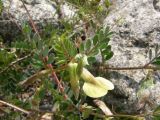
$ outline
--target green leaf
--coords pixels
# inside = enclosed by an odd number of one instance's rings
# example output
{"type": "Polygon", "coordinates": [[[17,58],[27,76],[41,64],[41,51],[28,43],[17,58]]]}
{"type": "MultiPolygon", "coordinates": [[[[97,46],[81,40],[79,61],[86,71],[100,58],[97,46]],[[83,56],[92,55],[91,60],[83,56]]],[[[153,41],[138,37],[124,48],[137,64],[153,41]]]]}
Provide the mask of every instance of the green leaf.
{"type": "Polygon", "coordinates": [[[111,59],[112,58],[114,53],[111,51],[106,49],[102,51],[101,54],[105,60],[105,61],[111,59]]]}
{"type": "Polygon", "coordinates": [[[99,49],[104,50],[102,49],[107,49],[106,44],[101,44],[99,47],[99,49]]]}
{"type": "Polygon", "coordinates": [[[53,48],[55,51],[55,61],[57,65],[58,63],[58,65],[66,63],[76,56],[77,52],[77,50],[75,46],[72,41],[65,37],[65,35],[62,35],[59,39],[55,41],[53,48]]]}
{"type": "Polygon", "coordinates": [[[91,48],[91,40],[89,38],[86,42],[86,49],[85,47],[86,51],[89,51],[91,48]]]}
{"type": "Polygon", "coordinates": [[[104,58],[106,59],[104,60],[108,60],[112,58],[114,54],[112,51],[110,52],[106,54],[105,54],[104,58]]]}
{"type": "Polygon", "coordinates": [[[99,49],[95,49],[89,54],[89,58],[91,56],[95,56],[99,53],[99,49]]]}
{"type": "Polygon", "coordinates": [[[45,95],[46,90],[45,89],[43,86],[41,89],[40,87],[39,95],[40,99],[43,99],[45,95]]]}
{"type": "Polygon", "coordinates": [[[160,106],[159,106],[154,110],[153,115],[153,120],[159,120],[160,118],[160,106]]]}
{"type": "Polygon", "coordinates": [[[67,63],[66,62],[66,60],[59,60],[54,64],[59,65],[67,63]]]}
{"type": "Polygon", "coordinates": [[[107,8],[111,5],[110,0],[105,0],[105,5],[107,8]]]}
{"type": "Polygon", "coordinates": [[[23,31],[26,35],[30,35],[31,33],[31,27],[26,23],[24,23],[22,27],[23,31]]]}
{"type": "Polygon", "coordinates": [[[90,20],[89,24],[91,25],[89,26],[93,26],[91,27],[96,28],[96,26],[93,20],[90,20]]]}
{"type": "Polygon", "coordinates": [[[48,46],[47,48],[46,46],[43,51],[42,49],[42,54],[44,57],[48,56],[49,50],[48,46]]]}
{"type": "Polygon", "coordinates": [[[96,34],[93,38],[93,45],[95,46],[98,42],[98,35],[96,34]]]}
{"type": "Polygon", "coordinates": [[[2,0],[0,0],[0,15],[3,9],[3,5],[2,0]]]}
{"type": "Polygon", "coordinates": [[[155,65],[160,65],[160,57],[156,58],[156,60],[151,63],[155,65]]]}
{"type": "Polygon", "coordinates": [[[102,28],[99,32],[98,37],[98,38],[100,41],[104,40],[104,33],[102,28]]]}
{"type": "MultiPolygon", "coordinates": [[[[108,44],[110,40],[110,34],[111,36],[112,32],[111,33],[109,27],[104,27],[106,28],[101,28],[98,30],[97,31],[94,37],[90,41],[88,40],[85,44],[86,49],[85,50],[85,54],[90,57],[97,55],[99,52],[100,50],[101,52],[101,54],[104,60],[104,61],[108,60],[113,56],[113,52],[111,50],[111,45],[108,45],[108,44]]],[[[83,47],[82,45],[81,47],[83,47]]]]}
{"type": "Polygon", "coordinates": [[[86,119],[89,117],[93,110],[91,109],[94,109],[90,106],[86,106],[86,107],[82,113],[83,118],[86,119]]]}
{"type": "Polygon", "coordinates": [[[43,68],[43,64],[44,65],[42,61],[43,60],[40,60],[39,56],[36,52],[36,55],[35,53],[32,60],[32,64],[35,69],[39,69],[43,68]]]}
{"type": "Polygon", "coordinates": [[[39,40],[37,40],[37,48],[40,50],[42,50],[43,44],[43,42],[39,40]]]}
{"type": "Polygon", "coordinates": [[[0,15],[2,13],[3,9],[3,5],[2,0],[0,0],[0,15]]]}
{"type": "Polygon", "coordinates": [[[13,46],[20,49],[30,49],[28,50],[33,49],[32,45],[30,45],[34,42],[22,41],[16,41],[16,42],[11,45],[13,46]]]}
{"type": "Polygon", "coordinates": [[[79,52],[82,53],[83,53],[85,49],[84,48],[84,43],[81,43],[81,44],[79,48],[79,52]]]}
{"type": "Polygon", "coordinates": [[[0,67],[4,65],[6,65],[13,61],[13,60],[15,57],[14,53],[9,53],[5,50],[0,50],[0,67]]]}
{"type": "Polygon", "coordinates": [[[95,63],[96,62],[96,58],[92,56],[93,57],[90,57],[88,58],[89,64],[95,63]]]}
{"type": "Polygon", "coordinates": [[[63,49],[64,54],[66,52],[71,56],[69,57],[74,57],[77,53],[76,47],[74,45],[69,39],[65,39],[61,42],[63,49]]]}
{"type": "Polygon", "coordinates": [[[108,45],[106,49],[109,51],[111,50],[111,45],[108,45]]]}
{"type": "Polygon", "coordinates": [[[54,47],[54,50],[59,53],[62,53],[63,55],[62,47],[60,45],[56,44],[54,47]]]}
{"type": "Polygon", "coordinates": [[[156,60],[158,61],[155,61],[151,64],[160,65],[160,60],[156,60]]]}
{"type": "Polygon", "coordinates": [[[53,62],[55,58],[54,54],[53,54],[49,55],[49,57],[47,63],[48,64],[54,63],[53,62]]]}

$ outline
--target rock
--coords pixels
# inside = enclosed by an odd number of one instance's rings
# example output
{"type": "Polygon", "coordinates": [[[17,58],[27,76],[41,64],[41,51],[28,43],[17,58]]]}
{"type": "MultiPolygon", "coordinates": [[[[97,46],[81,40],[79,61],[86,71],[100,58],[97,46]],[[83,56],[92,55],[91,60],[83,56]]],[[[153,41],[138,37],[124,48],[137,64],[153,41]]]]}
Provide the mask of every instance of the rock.
{"type": "MultiPolygon", "coordinates": [[[[12,41],[15,37],[21,33],[21,26],[25,23],[29,21],[29,17],[21,1],[22,0],[2,0],[3,5],[3,9],[2,13],[0,17],[1,24],[0,25],[0,35],[4,40],[5,42],[12,41]]],[[[42,26],[42,22],[44,25],[44,21],[51,22],[52,20],[52,22],[56,20],[57,15],[55,14],[56,10],[53,5],[53,3],[45,0],[24,0],[24,3],[28,10],[32,18],[35,22],[37,24],[41,24],[42,26]]]]}
{"type": "MultiPolygon", "coordinates": [[[[13,38],[21,32],[21,25],[24,23],[29,22],[29,17],[23,5],[21,0],[2,0],[3,4],[3,10],[1,15],[0,16],[0,23],[1,21],[0,28],[0,37],[1,35],[4,39],[8,40],[8,38],[7,36],[11,36],[9,38],[13,38]]],[[[56,3],[51,0],[23,0],[25,5],[29,12],[32,19],[37,25],[39,27],[44,26],[49,23],[50,24],[57,24],[58,22],[58,16],[56,8],[56,3]]],[[[66,19],[71,18],[74,14],[74,10],[69,6],[65,4],[61,6],[61,7],[63,14],[63,15],[66,19]]]]}
{"type": "MultiPolygon", "coordinates": [[[[114,54],[113,58],[107,63],[110,65],[116,67],[127,67],[142,66],[146,64],[149,60],[148,54],[149,48],[154,48],[155,44],[160,43],[160,0],[120,0],[114,1],[116,0],[110,0],[113,4],[110,14],[107,17],[104,22],[104,25],[109,25],[115,33],[110,43],[112,47],[114,54]]],[[[129,70],[127,71],[110,71],[110,76],[111,81],[115,84],[115,90],[111,94],[111,95],[106,98],[108,103],[112,104],[118,109],[125,113],[136,113],[143,112],[147,110],[152,110],[160,104],[160,89],[160,81],[158,76],[159,72],[153,72],[153,76],[155,84],[153,88],[147,88],[146,93],[149,92],[149,96],[143,108],[139,108],[140,102],[139,98],[137,97],[137,93],[139,89],[142,80],[145,80],[149,70],[129,70]],[[152,104],[149,103],[151,100],[152,104]]]]}
{"type": "Polygon", "coordinates": [[[35,4],[40,4],[41,2],[41,0],[24,0],[24,3],[32,5],[35,4]]]}
{"type": "Polygon", "coordinates": [[[158,0],[153,0],[153,3],[154,9],[158,11],[159,13],[160,11],[160,1],[158,0]]]}

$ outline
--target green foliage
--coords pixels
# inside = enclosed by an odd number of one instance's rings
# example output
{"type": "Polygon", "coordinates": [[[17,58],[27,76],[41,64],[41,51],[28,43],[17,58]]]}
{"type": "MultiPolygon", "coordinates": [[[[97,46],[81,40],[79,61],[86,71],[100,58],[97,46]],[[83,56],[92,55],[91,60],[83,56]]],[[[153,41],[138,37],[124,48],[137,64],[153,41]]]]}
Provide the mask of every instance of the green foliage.
{"type": "Polygon", "coordinates": [[[3,4],[1,0],[0,1],[0,15],[3,9],[3,4]]]}
{"type": "Polygon", "coordinates": [[[107,61],[107,60],[111,59],[112,55],[113,57],[113,52],[111,50],[111,46],[109,45],[108,44],[110,40],[111,35],[114,34],[110,31],[109,27],[105,27],[107,28],[102,28],[97,31],[95,35],[92,39],[88,39],[86,42],[81,44],[79,50],[80,48],[80,53],[83,53],[87,55],[88,57],[92,57],[92,58],[96,56],[97,54],[101,53],[102,59],[103,57],[103,62],[107,61]]]}
{"type": "Polygon", "coordinates": [[[11,52],[6,51],[8,50],[0,49],[0,69],[3,69],[1,68],[7,65],[13,60],[15,59],[15,54],[11,52]]]}
{"type": "Polygon", "coordinates": [[[160,64],[160,48],[158,44],[156,44],[153,50],[151,48],[149,51],[149,57],[151,61],[152,64],[155,65],[159,66],[160,64]]]}
{"type": "Polygon", "coordinates": [[[85,108],[82,114],[82,116],[84,119],[88,118],[93,111],[93,107],[92,106],[84,105],[85,108]]]}
{"type": "Polygon", "coordinates": [[[159,66],[160,64],[160,57],[157,57],[155,61],[153,62],[152,63],[152,64],[157,65],[159,66]]]}
{"type": "Polygon", "coordinates": [[[154,110],[153,115],[153,120],[159,120],[160,118],[160,106],[159,106],[154,110]]]}
{"type": "Polygon", "coordinates": [[[111,5],[110,0],[105,0],[105,6],[108,7],[111,5]]]}
{"type": "Polygon", "coordinates": [[[70,40],[66,37],[64,36],[66,35],[62,35],[62,36],[58,38],[55,42],[54,46],[53,47],[56,52],[56,56],[55,57],[56,63],[57,65],[64,64],[68,63],[70,61],[76,56],[77,52],[75,45],[70,41],[72,40],[70,40]]]}

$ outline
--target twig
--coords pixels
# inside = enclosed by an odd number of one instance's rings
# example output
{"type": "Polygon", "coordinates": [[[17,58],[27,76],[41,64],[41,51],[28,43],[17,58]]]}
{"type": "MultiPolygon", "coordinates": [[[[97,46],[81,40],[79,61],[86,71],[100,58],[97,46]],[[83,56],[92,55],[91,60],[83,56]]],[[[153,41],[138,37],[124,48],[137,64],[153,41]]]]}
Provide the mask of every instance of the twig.
{"type": "Polygon", "coordinates": [[[4,101],[0,100],[0,104],[1,103],[15,109],[28,115],[30,114],[30,112],[26,110],[24,110],[24,109],[11,104],[4,101]]]}
{"type": "Polygon", "coordinates": [[[92,101],[102,110],[105,115],[113,115],[113,113],[111,111],[106,105],[103,101],[96,99],[92,101]]]}
{"type": "Polygon", "coordinates": [[[64,88],[60,81],[59,80],[53,68],[52,64],[49,64],[47,65],[50,70],[51,68],[52,74],[52,76],[55,81],[57,84],[60,91],[60,94],[61,92],[64,96],[64,99],[67,99],[68,97],[64,92],[64,88]]]}
{"type": "Polygon", "coordinates": [[[160,56],[160,51],[154,58],[144,65],[143,66],[131,67],[109,67],[104,64],[100,65],[99,68],[103,70],[103,69],[110,70],[131,70],[144,69],[158,70],[160,70],[160,67],[150,66],[151,63],[152,65],[152,61],[153,63],[155,59],[160,56]]]}
{"type": "Polygon", "coordinates": [[[52,72],[49,70],[43,70],[41,71],[40,71],[31,76],[25,80],[18,83],[18,85],[23,86],[27,86],[31,84],[36,80],[39,78],[40,78],[52,72]]]}
{"type": "Polygon", "coordinates": [[[19,62],[20,62],[28,58],[33,54],[31,52],[30,54],[21,58],[17,59],[17,60],[12,62],[5,68],[1,71],[0,70],[0,74],[1,74],[6,71],[11,67],[19,62]]]}
{"type": "Polygon", "coordinates": [[[40,40],[41,38],[41,37],[36,27],[36,25],[35,25],[33,20],[24,2],[24,0],[19,0],[22,2],[23,6],[27,13],[29,18],[29,20],[33,28],[33,29],[38,36],[40,40]]]}
{"type": "Polygon", "coordinates": [[[110,115],[106,115],[98,114],[93,112],[93,113],[90,114],[97,116],[101,118],[114,117],[118,117],[118,118],[122,117],[131,118],[136,118],[143,117],[143,118],[147,116],[153,116],[160,115],[160,113],[158,112],[153,112],[155,113],[151,112],[142,114],[134,114],[136,115],[132,114],[134,115],[126,114],[120,114],[110,115]]]}
{"type": "Polygon", "coordinates": [[[10,47],[5,48],[1,47],[3,48],[0,48],[0,50],[10,50],[10,51],[14,49],[17,50],[29,50],[31,49],[23,48],[17,48],[15,47],[11,48],[13,47],[8,48],[10,47]]]}
{"type": "Polygon", "coordinates": [[[145,67],[145,66],[131,67],[108,67],[105,65],[101,66],[100,65],[99,69],[104,70],[131,70],[144,69],[149,69],[156,70],[160,70],[160,67],[148,66],[145,67]]]}
{"type": "Polygon", "coordinates": [[[12,22],[14,21],[12,20],[0,20],[0,23],[12,22]]]}

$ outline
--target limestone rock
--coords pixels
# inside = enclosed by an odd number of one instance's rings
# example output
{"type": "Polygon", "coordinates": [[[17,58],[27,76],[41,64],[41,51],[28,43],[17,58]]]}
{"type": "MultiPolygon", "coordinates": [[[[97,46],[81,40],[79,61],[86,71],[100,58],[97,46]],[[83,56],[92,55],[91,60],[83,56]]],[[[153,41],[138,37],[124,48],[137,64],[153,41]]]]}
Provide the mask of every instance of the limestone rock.
{"type": "MultiPolygon", "coordinates": [[[[113,58],[108,62],[110,66],[119,67],[127,67],[142,66],[146,64],[149,60],[148,54],[149,48],[153,48],[155,44],[160,43],[160,9],[159,0],[120,0],[114,1],[116,0],[111,0],[113,3],[110,14],[107,17],[104,22],[104,25],[109,25],[115,33],[110,43],[112,47],[114,54],[113,58]]],[[[134,113],[147,110],[154,110],[152,109],[160,104],[160,91],[159,86],[160,88],[160,81],[158,76],[159,72],[154,72],[153,78],[155,83],[156,83],[154,87],[149,89],[149,96],[147,99],[152,102],[152,105],[146,101],[144,108],[139,108],[140,103],[137,94],[141,81],[145,79],[148,72],[147,70],[131,70],[127,71],[116,71],[110,72],[110,78],[117,88],[113,91],[114,95],[110,96],[112,98],[107,98],[107,101],[113,104],[119,108],[121,108],[122,112],[134,113]]]]}

